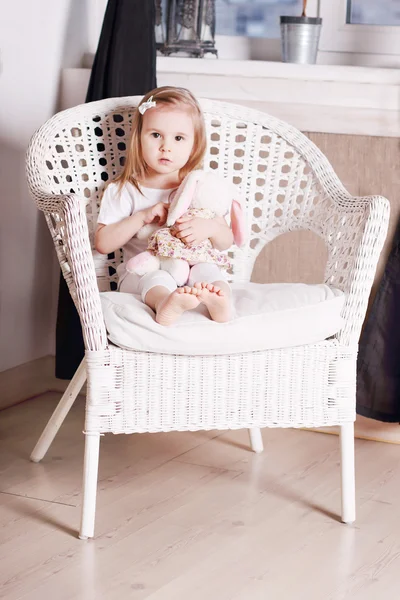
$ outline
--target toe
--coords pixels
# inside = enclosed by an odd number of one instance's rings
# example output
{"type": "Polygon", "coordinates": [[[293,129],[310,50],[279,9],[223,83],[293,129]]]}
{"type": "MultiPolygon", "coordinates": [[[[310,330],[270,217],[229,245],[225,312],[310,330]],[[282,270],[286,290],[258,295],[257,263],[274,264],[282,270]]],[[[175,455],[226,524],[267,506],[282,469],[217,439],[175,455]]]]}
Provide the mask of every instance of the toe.
{"type": "Polygon", "coordinates": [[[196,282],[193,287],[199,290],[201,290],[203,285],[201,282],[196,282]]]}

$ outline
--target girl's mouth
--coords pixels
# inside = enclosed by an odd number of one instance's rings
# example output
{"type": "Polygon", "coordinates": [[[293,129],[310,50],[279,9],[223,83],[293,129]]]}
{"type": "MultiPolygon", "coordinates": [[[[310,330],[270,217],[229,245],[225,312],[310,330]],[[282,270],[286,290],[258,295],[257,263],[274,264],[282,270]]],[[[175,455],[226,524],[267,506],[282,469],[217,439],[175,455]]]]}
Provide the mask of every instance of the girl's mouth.
{"type": "Polygon", "coordinates": [[[167,164],[171,162],[171,160],[166,158],[162,158],[158,160],[160,161],[158,162],[161,162],[163,164],[167,164]]]}

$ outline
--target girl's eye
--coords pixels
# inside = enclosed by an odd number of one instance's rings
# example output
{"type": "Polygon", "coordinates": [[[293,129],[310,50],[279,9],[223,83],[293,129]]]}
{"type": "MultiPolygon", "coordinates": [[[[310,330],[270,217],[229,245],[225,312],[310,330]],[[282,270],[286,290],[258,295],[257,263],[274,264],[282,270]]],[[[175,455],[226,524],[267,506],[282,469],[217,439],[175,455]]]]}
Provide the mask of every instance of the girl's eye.
{"type": "Polygon", "coordinates": [[[183,137],[181,136],[177,136],[175,137],[176,141],[180,141],[183,140],[183,137]]]}
{"type": "Polygon", "coordinates": [[[158,139],[160,136],[160,134],[156,132],[154,132],[151,134],[154,138],[158,139]]]}

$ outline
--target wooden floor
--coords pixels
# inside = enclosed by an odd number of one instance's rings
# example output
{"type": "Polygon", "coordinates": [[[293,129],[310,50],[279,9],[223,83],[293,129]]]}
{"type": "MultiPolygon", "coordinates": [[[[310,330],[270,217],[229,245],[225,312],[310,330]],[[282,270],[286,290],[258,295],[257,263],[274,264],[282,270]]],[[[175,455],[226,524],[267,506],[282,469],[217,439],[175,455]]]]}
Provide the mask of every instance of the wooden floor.
{"type": "Polygon", "coordinates": [[[83,399],[79,398],[45,459],[39,464],[29,463],[28,456],[59,396],[51,393],[0,412],[0,597],[9,600],[23,599],[30,600],[123,600],[127,599],[180,600],[391,600],[399,597],[400,545],[400,446],[361,440],[356,441],[358,519],[354,526],[346,526],[337,521],[340,508],[338,437],[297,430],[267,430],[263,434],[266,451],[259,456],[249,452],[247,431],[152,434],[105,436],[101,442],[96,538],[83,543],[76,536],[80,515],[80,494],[83,448],[83,399]]]}

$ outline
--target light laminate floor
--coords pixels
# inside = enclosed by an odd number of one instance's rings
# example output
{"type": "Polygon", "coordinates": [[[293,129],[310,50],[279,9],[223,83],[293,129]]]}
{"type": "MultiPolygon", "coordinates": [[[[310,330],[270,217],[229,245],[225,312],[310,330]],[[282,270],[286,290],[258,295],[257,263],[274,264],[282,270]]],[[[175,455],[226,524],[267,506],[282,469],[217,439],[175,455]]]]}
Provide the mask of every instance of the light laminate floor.
{"type": "Polygon", "coordinates": [[[83,397],[77,401],[44,461],[35,465],[27,459],[59,396],[50,393],[0,412],[0,598],[32,600],[123,600],[127,599],[176,600],[390,600],[399,597],[400,571],[400,446],[356,439],[357,495],[358,520],[353,527],[340,524],[339,453],[337,436],[294,430],[264,430],[265,453],[257,456],[249,451],[247,431],[151,434],[103,437],[101,443],[96,538],[83,543],[76,536],[80,514],[80,495],[83,449],[83,397]]]}

